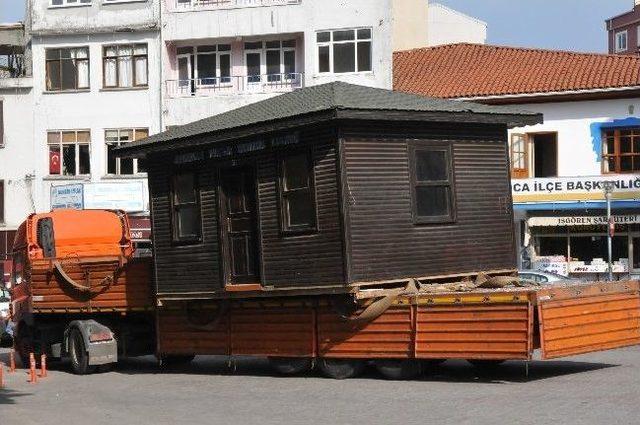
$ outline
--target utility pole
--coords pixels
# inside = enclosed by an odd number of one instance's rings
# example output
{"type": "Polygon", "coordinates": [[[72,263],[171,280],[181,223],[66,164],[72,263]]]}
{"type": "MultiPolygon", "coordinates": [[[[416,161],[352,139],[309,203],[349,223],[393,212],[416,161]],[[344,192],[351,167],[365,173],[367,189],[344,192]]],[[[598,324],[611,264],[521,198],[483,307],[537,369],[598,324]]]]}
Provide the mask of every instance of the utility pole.
{"type": "Polygon", "coordinates": [[[612,194],[615,188],[614,182],[610,181],[603,181],[603,187],[606,201],[607,215],[607,232],[608,240],[607,238],[608,260],[608,280],[613,282],[612,251],[612,239],[615,228],[615,224],[611,214],[611,200],[612,194]]]}

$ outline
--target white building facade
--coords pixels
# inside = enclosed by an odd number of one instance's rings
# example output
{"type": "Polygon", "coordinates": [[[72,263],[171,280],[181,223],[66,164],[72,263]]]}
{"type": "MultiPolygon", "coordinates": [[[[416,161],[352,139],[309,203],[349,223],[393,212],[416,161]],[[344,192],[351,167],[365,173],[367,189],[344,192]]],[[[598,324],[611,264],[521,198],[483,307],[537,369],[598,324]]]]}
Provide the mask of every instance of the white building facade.
{"type": "Polygon", "coordinates": [[[375,87],[392,88],[392,54],[396,49],[426,46],[428,1],[422,0],[356,0],[352,1],[274,0],[227,1],[165,0],[162,15],[163,78],[164,88],[163,115],[166,126],[179,125],[222,112],[284,92],[337,80],[375,87]]]}
{"type": "Polygon", "coordinates": [[[465,43],[485,44],[487,40],[487,23],[438,3],[430,3],[428,11],[428,46],[436,46],[448,44],[465,43]]]}

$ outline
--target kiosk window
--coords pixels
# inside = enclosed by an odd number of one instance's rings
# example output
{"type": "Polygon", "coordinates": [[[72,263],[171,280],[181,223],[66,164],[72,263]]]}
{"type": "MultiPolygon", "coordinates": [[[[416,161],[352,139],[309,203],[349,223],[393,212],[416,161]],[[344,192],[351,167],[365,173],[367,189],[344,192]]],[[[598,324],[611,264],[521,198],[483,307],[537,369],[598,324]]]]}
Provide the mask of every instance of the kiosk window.
{"type": "Polygon", "coordinates": [[[199,242],[201,235],[201,228],[199,196],[199,191],[197,187],[197,179],[195,173],[181,173],[173,176],[172,183],[172,221],[173,241],[179,243],[188,243],[199,242]]]}
{"type": "Polygon", "coordinates": [[[413,215],[415,223],[451,222],[455,220],[455,210],[451,150],[449,146],[417,146],[412,147],[412,169],[413,195],[414,199],[413,206],[413,215]]]}
{"type": "Polygon", "coordinates": [[[310,152],[306,152],[283,158],[280,165],[280,204],[282,219],[282,228],[284,232],[308,231],[312,231],[316,229],[316,209],[314,191],[313,165],[310,152]]]}

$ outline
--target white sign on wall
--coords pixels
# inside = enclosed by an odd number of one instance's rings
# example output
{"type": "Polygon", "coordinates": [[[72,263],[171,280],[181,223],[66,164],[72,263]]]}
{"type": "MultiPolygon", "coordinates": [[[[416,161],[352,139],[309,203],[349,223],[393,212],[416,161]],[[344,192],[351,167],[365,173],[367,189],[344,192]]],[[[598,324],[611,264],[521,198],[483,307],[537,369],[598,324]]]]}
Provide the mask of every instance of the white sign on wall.
{"type": "Polygon", "coordinates": [[[69,208],[76,209],[118,209],[130,212],[140,212],[145,210],[145,203],[144,184],[141,180],[131,182],[107,182],[78,184],[59,186],[53,186],[51,189],[51,209],[69,208]]]}
{"type": "Polygon", "coordinates": [[[640,198],[640,175],[633,174],[613,175],[545,178],[515,179],[511,182],[513,201],[517,203],[522,202],[542,202],[604,200],[603,182],[610,181],[615,183],[614,198],[621,197],[625,199],[640,198]]]}
{"type": "Polygon", "coordinates": [[[84,205],[83,194],[83,184],[69,184],[71,185],[52,186],[50,192],[51,210],[59,209],[83,209],[84,205]]]}

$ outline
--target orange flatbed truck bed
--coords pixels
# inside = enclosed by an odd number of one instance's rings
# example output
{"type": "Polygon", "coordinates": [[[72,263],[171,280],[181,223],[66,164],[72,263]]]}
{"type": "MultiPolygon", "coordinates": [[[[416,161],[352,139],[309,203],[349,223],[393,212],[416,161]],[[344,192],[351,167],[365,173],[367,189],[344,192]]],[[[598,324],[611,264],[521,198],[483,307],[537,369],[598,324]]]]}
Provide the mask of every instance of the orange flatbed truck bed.
{"type": "Polygon", "coordinates": [[[268,356],[278,371],[289,374],[302,372],[317,365],[328,377],[343,378],[354,376],[371,360],[384,376],[405,379],[418,373],[425,363],[447,359],[466,359],[476,363],[532,359],[534,350],[539,349],[543,360],[640,344],[640,285],[638,281],[604,282],[473,290],[468,292],[432,292],[426,283],[417,292],[386,295],[367,288],[343,294],[284,296],[271,295],[251,298],[185,300],[165,299],[155,296],[149,259],[134,259],[126,215],[116,211],[60,211],[30,216],[17,233],[13,259],[12,318],[17,324],[15,343],[22,356],[35,349],[57,357],[70,356],[75,373],[88,373],[100,365],[114,363],[119,355],[155,354],[160,358],[189,360],[195,355],[268,356]],[[373,304],[378,304],[386,299],[386,306],[374,315],[369,314],[373,304]]]}

